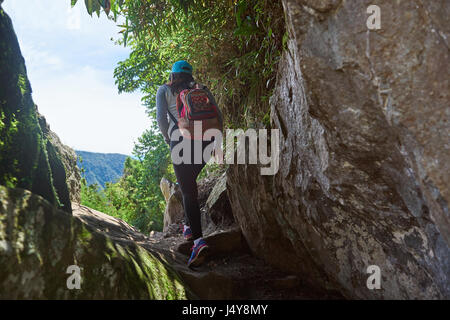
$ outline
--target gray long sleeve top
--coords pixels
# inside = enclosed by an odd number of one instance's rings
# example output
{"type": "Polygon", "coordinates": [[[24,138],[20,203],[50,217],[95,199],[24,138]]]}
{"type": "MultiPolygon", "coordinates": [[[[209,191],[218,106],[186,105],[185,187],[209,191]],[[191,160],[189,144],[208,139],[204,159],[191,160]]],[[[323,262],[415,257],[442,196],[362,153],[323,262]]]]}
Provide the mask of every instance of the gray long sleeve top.
{"type": "MultiPolygon", "coordinates": [[[[157,91],[156,98],[157,120],[159,128],[164,137],[164,138],[167,143],[170,139],[169,134],[172,130],[175,124],[172,119],[168,115],[168,111],[172,114],[174,118],[178,120],[178,114],[176,108],[176,95],[172,94],[170,87],[165,84],[159,87],[157,91]]],[[[223,117],[221,112],[215,100],[211,101],[216,105],[218,110],[220,123],[223,124],[223,117]]]]}
{"type": "Polygon", "coordinates": [[[163,135],[166,142],[170,141],[169,135],[174,125],[172,118],[168,118],[168,111],[178,120],[178,115],[176,109],[176,95],[172,94],[171,90],[169,86],[164,84],[158,88],[156,96],[157,121],[160,130],[163,135]]]}

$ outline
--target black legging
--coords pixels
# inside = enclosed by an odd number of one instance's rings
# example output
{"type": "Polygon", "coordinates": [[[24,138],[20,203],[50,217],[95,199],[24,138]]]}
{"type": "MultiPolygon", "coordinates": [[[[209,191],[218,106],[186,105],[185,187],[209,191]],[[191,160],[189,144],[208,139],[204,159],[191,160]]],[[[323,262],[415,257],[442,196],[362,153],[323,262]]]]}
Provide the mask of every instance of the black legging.
{"type": "MultiPolygon", "coordinates": [[[[201,156],[201,163],[195,164],[194,161],[194,151],[191,151],[191,162],[189,163],[173,164],[175,174],[182,193],[183,201],[183,205],[185,213],[185,224],[190,226],[194,240],[198,238],[202,237],[201,214],[198,199],[198,189],[196,181],[199,174],[209,159],[204,160],[201,156]]],[[[205,147],[213,141],[201,141],[191,140],[191,150],[196,150],[194,147],[194,143],[201,143],[202,145],[201,149],[203,154],[205,147]]],[[[181,142],[182,140],[178,141],[170,141],[170,149],[173,150],[174,146],[181,142]]],[[[180,155],[184,154],[181,151],[180,155]]]]}

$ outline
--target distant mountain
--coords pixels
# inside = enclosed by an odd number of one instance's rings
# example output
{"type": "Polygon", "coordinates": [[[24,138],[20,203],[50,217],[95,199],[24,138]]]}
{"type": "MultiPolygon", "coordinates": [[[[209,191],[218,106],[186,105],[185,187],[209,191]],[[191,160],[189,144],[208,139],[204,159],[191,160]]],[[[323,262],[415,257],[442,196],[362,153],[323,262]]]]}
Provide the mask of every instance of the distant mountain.
{"type": "Polygon", "coordinates": [[[78,165],[80,169],[84,168],[85,171],[83,175],[86,179],[88,185],[96,183],[103,188],[106,186],[106,182],[115,182],[122,176],[125,161],[128,156],[126,155],[114,153],[98,153],[82,151],[75,151],[78,157],[82,157],[82,162],[80,163],[78,158],[78,165]]]}

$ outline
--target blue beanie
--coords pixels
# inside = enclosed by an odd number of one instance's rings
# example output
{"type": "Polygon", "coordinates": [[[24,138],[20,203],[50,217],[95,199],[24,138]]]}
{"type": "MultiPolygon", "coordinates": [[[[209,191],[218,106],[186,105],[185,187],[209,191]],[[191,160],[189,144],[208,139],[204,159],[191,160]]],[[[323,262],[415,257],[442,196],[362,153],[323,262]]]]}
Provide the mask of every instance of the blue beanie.
{"type": "Polygon", "coordinates": [[[182,72],[190,74],[192,74],[193,69],[191,65],[186,61],[182,60],[175,62],[172,68],[172,73],[178,73],[182,72]]]}

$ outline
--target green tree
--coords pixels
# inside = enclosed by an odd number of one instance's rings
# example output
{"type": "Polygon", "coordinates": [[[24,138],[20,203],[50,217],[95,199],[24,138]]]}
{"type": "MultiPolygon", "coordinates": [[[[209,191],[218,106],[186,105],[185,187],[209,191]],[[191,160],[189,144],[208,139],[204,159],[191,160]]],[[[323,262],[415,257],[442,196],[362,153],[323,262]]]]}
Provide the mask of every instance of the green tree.
{"type": "MultiPolygon", "coordinates": [[[[103,7],[107,13],[112,12],[111,19],[118,21],[119,16],[123,20],[120,43],[131,47],[132,51],[128,59],[120,63],[115,72],[116,82],[120,92],[131,92],[139,89],[144,93],[143,102],[147,106],[149,115],[154,116],[154,100],[157,87],[168,79],[171,64],[180,59],[189,60],[195,68],[197,77],[212,89],[225,113],[229,125],[242,127],[270,125],[263,117],[268,115],[269,107],[268,100],[275,83],[275,70],[286,41],[284,14],[280,0],[218,0],[214,1],[198,0],[109,0],[86,1],[87,12],[98,12],[103,7]]],[[[72,0],[72,5],[78,1],[72,0]]]]}

